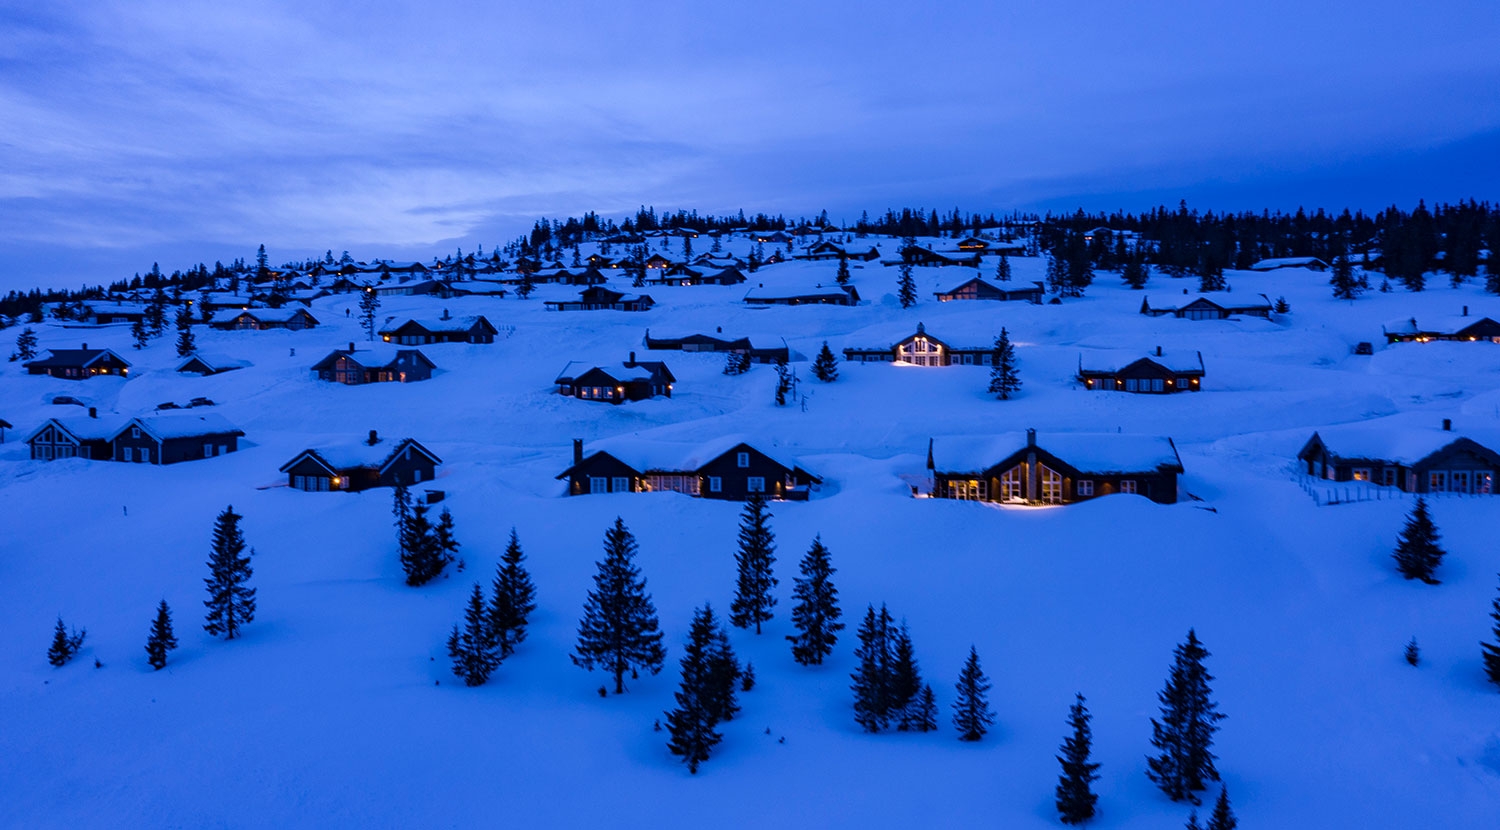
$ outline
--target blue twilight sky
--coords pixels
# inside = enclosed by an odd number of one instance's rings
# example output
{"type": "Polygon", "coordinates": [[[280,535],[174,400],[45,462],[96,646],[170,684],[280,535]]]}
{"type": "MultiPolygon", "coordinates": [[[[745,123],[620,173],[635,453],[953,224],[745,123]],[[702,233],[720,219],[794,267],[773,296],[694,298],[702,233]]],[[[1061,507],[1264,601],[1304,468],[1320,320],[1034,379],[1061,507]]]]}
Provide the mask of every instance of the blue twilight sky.
{"type": "Polygon", "coordinates": [[[190,2],[0,0],[0,288],[103,281],[138,271],[249,255],[263,241],[276,262],[331,248],[357,256],[427,256],[507,241],[541,216],[624,213],[637,207],[812,214],[825,207],[836,220],[900,205],[990,210],[1138,209],[1185,200],[1207,209],[1379,206],[1500,195],[1500,6],[1492,0],[1324,2],[1012,2],[586,3],[190,2]]]}

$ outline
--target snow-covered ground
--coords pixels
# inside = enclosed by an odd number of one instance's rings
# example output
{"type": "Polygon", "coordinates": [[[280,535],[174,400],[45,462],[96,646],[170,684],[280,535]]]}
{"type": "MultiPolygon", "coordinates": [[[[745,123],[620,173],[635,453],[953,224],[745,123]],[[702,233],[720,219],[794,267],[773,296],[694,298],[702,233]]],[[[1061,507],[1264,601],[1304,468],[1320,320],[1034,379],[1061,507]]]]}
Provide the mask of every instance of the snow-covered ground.
{"type": "MultiPolygon", "coordinates": [[[[1181,827],[1189,809],[1164,798],[1143,774],[1157,697],[1176,645],[1193,626],[1207,646],[1224,721],[1216,751],[1244,827],[1493,827],[1500,812],[1500,693],[1485,682],[1478,655],[1500,569],[1500,498],[1438,498],[1432,507],[1450,553],[1435,587],[1401,581],[1387,557],[1410,501],[1400,498],[1320,508],[1298,483],[1292,457],[1316,428],[1338,423],[1453,419],[1456,431],[1500,426],[1500,347],[1486,344],[1381,344],[1380,321],[1458,313],[1500,316],[1500,301],[1471,286],[1333,301],[1323,274],[1230,272],[1232,290],[1287,297],[1292,311],[1273,320],[1189,321],[1139,315],[1142,293],[1161,305],[1196,282],[1155,275],[1143,293],[1102,272],[1086,297],[1056,305],[933,301],[932,292],[959,282],[960,269],[916,269],[922,302],[905,311],[894,300],[898,269],[853,263],[863,306],[749,308],[738,301],[753,284],[833,282],[835,262],[772,265],[737,287],[651,287],[651,312],[543,312],[542,302],[577,290],[545,285],[529,300],[386,297],[381,317],[481,314],[515,334],[492,345],[422,345],[441,370],[427,382],[348,387],[313,380],[308,367],[333,349],[363,339],[352,295],[316,301],[321,328],[300,332],[197,332],[202,351],[250,360],[252,367],[205,378],[177,375],[171,333],[137,353],[124,326],[91,331],[40,325],[41,347],[110,346],[135,363],[130,379],[52,380],[0,363],[0,416],[16,426],[0,449],[0,823],[15,827],[324,825],[1049,827],[1067,706],[1081,690],[1094,714],[1101,828],[1181,827]],[[826,482],[809,503],[773,505],[781,605],[764,636],[734,630],[733,644],[759,677],[712,759],[691,777],[651,726],[671,704],[681,644],[695,605],[729,606],[738,505],[664,494],[563,497],[572,438],[707,441],[731,432],[804,462],[826,482]],[[910,497],[930,436],[1027,429],[1170,435],[1187,466],[1182,489],[1203,500],[1165,506],[1127,495],[1059,508],[1008,508],[910,497]],[[306,447],[366,435],[417,438],[445,460],[437,482],[454,514],[468,569],[421,590],[403,586],[390,523],[390,493],[293,492],[276,469],[306,447]],[[20,438],[56,410],[52,395],[71,394],[120,419],[202,395],[247,433],[238,454],[166,467],[88,461],[30,462],[20,438]],[[605,528],[619,514],[634,532],[671,650],[666,670],[606,699],[568,657],[605,528]],[[869,602],[908,620],[925,676],[939,693],[945,729],[935,734],[861,734],[851,713],[852,628],[869,602]],[[451,675],[443,646],[473,580],[489,581],[511,526],[518,528],[540,596],[530,638],[484,688],[467,689],[451,675]],[[825,339],[833,349],[887,343],[922,322],[930,335],[960,344],[989,342],[1005,325],[1017,345],[1025,387],[1015,401],[990,399],[985,368],[845,364],[835,384],[812,382],[809,362],[825,339]],[[795,564],[818,532],[831,549],[849,629],[829,665],[797,667],[784,640],[795,564]],[[210,527],[228,504],[244,515],[260,609],[243,640],[216,642],[200,630],[210,527]],[[1204,354],[1204,392],[1166,396],[1087,392],[1071,381],[1081,353],[1155,348],[1204,354]],[[721,355],[644,351],[644,331],[784,337],[796,354],[806,404],[775,408],[771,366],[726,378],[721,355]],[[569,359],[616,363],[630,353],[665,361],[678,378],[672,398],[613,406],[558,397],[550,382],[569,359]],[[954,680],[972,642],[992,679],[997,729],[979,745],[960,744],[946,724],[954,680]],[[171,602],[182,646],[162,673],[147,667],[143,646],[156,603],[171,602]],[[81,658],[54,670],[43,655],[57,614],[89,632],[81,658]],[[1411,636],[1423,647],[1419,669],[1401,659],[1411,636]],[[1359,340],[1377,343],[1373,357],[1351,354],[1359,340]]],[[[1039,259],[1013,259],[1017,282],[1043,278],[1039,259]]],[[[17,327],[0,334],[0,351],[11,351],[17,327]]]]}

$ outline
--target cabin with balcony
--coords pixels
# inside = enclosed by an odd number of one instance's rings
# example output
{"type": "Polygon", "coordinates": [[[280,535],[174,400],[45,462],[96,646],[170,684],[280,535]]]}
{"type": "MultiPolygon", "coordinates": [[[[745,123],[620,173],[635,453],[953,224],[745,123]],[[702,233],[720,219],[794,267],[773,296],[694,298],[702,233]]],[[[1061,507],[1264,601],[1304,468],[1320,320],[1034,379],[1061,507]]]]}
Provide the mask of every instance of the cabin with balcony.
{"type": "Polygon", "coordinates": [[[307,449],[282,466],[279,471],[286,474],[288,486],[293,489],[312,492],[341,491],[354,492],[379,487],[409,486],[433,480],[442,460],[414,439],[408,438],[393,442],[383,439],[372,429],[364,442],[321,446],[307,449]]]}
{"type": "Polygon", "coordinates": [[[337,349],[312,366],[312,373],[316,379],[351,385],[392,382],[405,383],[424,381],[431,378],[436,365],[419,350],[393,347],[383,344],[371,344],[358,349],[352,341],[347,349],[337,349]]]}
{"type": "Polygon", "coordinates": [[[30,375],[48,375],[56,378],[79,380],[100,376],[112,376],[127,377],[131,364],[118,354],[107,348],[91,350],[85,342],[79,349],[49,349],[47,357],[26,362],[22,365],[30,375]]]}
{"type": "Polygon", "coordinates": [[[1066,504],[1112,494],[1136,494],[1166,505],[1178,501],[1178,478],[1184,470],[1172,439],[1140,435],[1056,433],[1039,442],[1035,428],[1025,432],[985,436],[940,437],[929,440],[927,464],[932,486],[930,497],[1017,504],[1066,504]]]}
{"type": "Polygon", "coordinates": [[[813,487],[823,481],[794,460],[773,458],[735,435],[704,444],[692,445],[629,439],[613,439],[600,442],[586,456],[581,439],[573,442],[573,463],[556,478],[568,481],[567,495],[612,493],[671,492],[702,498],[745,501],[755,493],[772,500],[808,500],[813,487]]]}
{"type": "Polygon", "coordinates": [[[165,465],[220,456],[237,451],[239,438],[245,433],[220,415],[213,413],[174,413],[135,417],[111,437],[113,461],[165,465]]]}
{"type": "Polygon", "coordinates": [[[1443,419],[1440,426],[1364,422],[1326,427],[1316,431],[1297,454],[1301,471],[1310,477],[1337,482],[1364,482],[1420,494],[1456,493],[1474,495],[1493,495],[1496,491],[1496,476],[1500,474],[1500,453],[1492,447],[1500,447],[1500,436],[1487,431],[1464,434],[1454,431],[1451,419],[1443,419]]]}
{"type": "Polygon", "coordinates": [[[1117,391],[1134,393],[1163,394],[1201,390],[1204,368],[1201,351],[1166,352],[1158,346],[1152,354],[1140,357],[1137,353],[1118,351],[1095,351],[1079,357],[1078,379],[1089,391],[1117,391]]]}
{"type": "Polygon", "coordinates": [[[981,365],[992,365],[994,345],[956,345],[934,337],[925,331],[925,326],[919,322],[916,331],[893,344],[884,346],[849,347],[843,348],[844,360],[854,362],[900,363],[917,366],[981,365]]]}
{"type": "Polygon", "coordinates": [[[630,352],[628,360],[620,364],[600,366],[592,363],[576,361],[569,362],[555,380],[558,394],[583,400],[600,401],[615,404],[658,397],[671,397],[675,377],[662,361],[637,361],[635,352],[630,352]]]}

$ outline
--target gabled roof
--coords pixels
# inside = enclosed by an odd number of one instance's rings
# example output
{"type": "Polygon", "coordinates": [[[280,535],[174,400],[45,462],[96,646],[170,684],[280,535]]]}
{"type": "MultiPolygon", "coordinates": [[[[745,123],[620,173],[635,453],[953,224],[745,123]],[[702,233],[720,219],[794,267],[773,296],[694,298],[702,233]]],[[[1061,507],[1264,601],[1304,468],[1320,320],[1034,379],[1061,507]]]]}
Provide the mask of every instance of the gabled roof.
{"type": "Polygon", "coordinates": [[[35,439],[48,426],[55,426],[72,436],[81,443],[85,441],[108,441],[120,431],[118,418],[103,419],[93,418],[81,413],[75,416],[56,416],[49,418],[30,433],[23,441],[28,443],[35,439]]]}
{"type": "MultiPolygon", "coordinates": [[[[728,435],[697,444],[625,437],[607,439],[594,443],[584,459],[585,464],[600,454],[613,458],[640,473],[694,473],[730,452],[736,451],[741,446],[765,456],[786,469],[796,471],[816,483],[821,482],[821,478],[807,471],[797,459],[767,452],[753,444],[744,435],[728,435]]],[[[575,468],[571,466],[555,477],[559,479],[568,477],[575,468]]]]}
{"type": "Polygon", "coordinates": [[[227,434],[243,436],[244,432],[222,416],[215,413],[174,413],[142,416],[134,418],[110,437],[116,437],[122,432],[132,426],[138,426],[144,431],[159,441],[171,439],[188,438],[208,435],[227,434]]]}
{"type": "Polygon", "coordinates": [[[334,474],[358,468],[369,468],[383,473],[401,454],[408,447],[430,459],[435,464],[443,463],[438,457],[415,440],[408,438],[393,443],[383,440],[373,445],[363,442],[329,445],[307,449],[279,468],[281,472],[285,472],[305,458],[313,460],[334,474]]]}
{"type": "Polygon", "coordinates": [[[316,324],[317,320],[306,309],[288,306],[279,309],[265,308],[235,309],[222,310],[214,313],[209,322],[214,323],[221,323],[233,321],[243,316],[249,316],[260,322],[288,322],[296,316],[305,316],[312,319],[316,324]]]}
{"type": "Polygon", "coordinates": [[[1381,326],[1385,334],[1389,334],[1413,336],[1423,334],[1454,336],[1471,327],[1487,322],[1492,326],[1500,326],[1493,318],[1483,316],[1452,315],[1425,319],[1420,325],[1415,318],[1410,318],[1388,321],[1381,326]]]}
{"type": "Polygon", "coordinates": [[[449,332],[454,333],[467,333],[477,328],[492,334],[498,333],[497,329],[482,315],[471,315],[447,319],[427,318],[408,318],[398,325],[385,327],[379,330],[378,335],[396,334],[410,326],[429,333],[449,332]]]}
{"type": "Polygon", "coordinates": [[[1316,257],[1292,257],[1270,258],[1257,261],[1250,266],[1250,270],[1263,271],[1284,268],[1295,267],[1328,268],[1327,263],[1316,257]]]}
{"type": "Polygon", "coordinates": [[[570,361],[559,374],[555,382],[561,384],[575,380],[593,371],[599,371],[617,382],[642,381],[648,382],[656,380],[674,383],[675,379],[666,367],[664,362],[656,361],[643,361],[628,365],[624,363],[600,365],[588,362],[570,361]]]}
{"type": "Polygon", "coordinates": [[[842,303],[857,299],[857,294],[852,286],[844,287],[834,283],[826,285],[818,283],[813,285],[760,285],[749,290],[744,297],[745,302],[782,300],[791,299],[818,299],[823,298],[836,299],[842,303]]]}
{"type": "MultiPolygon", "coordinates": [[[[1047,433],[1037,437],[1036,446],[1083,473],[1100,474],[1157,472],[1163,470],[1182,471],[1181,460],[1171,439],[1164,437],[1110,433],[1047,433]]],[[[981,473],[1028,449],[1027,434],[1022,431],[983,436],[940,436],[932,439],[930,454],[934,470],[942,472],[981,473]]]]}
{"type": "Polygon", "coordinates": [[[1204,374],[1204,369],[1201,352],[1181,350],[1164,351],[1160,354],[1153,353],[1142,356],[1139,352],[1121,350],[1093,350],[1080,355],[1079,364],[1081,372],[1108,374],[1116,374],[1144,361],[1149,361],[1174,374],[1204,374]]]}
{"type": "Polygon", "coordinates": [[[179,372],[196,361],[212,371],[222,371],[230,369],[246,368],[252,365],[250,361],[221,355],[194,352],[178,363],[175,370],[179,372]]]}
{"type": "Polygon", "coordinates": [[[1319,441],[1329,454],[1344,459],[1377,460],[1412,466],[1459,440],[1473,441],[1481,449],[1489,453],[1500,467],[1500,430],[1492,426],[1470,427],[1458,431],[1444,430],[1435,425],[1411,423],[1409,417],[1394,421],[1386,420],[1335,425],[1319,428],[1299,452],[1301,457],[1319,441]]]}
{"type": "Polygon", "coordinates": [[[436,365],[419,350],[414,348],[396,347],[381,343],[370,343],[352,351],[348,349],[336,349],[314,365],[312,369],[316,371],[330,366],[341,357],[347,357],[360,366],[369,369],[379,369],[392,366],[404,357],[409,356],[413,359],[435,369],[436,365]]]}
{"type": "Polygon", "coordinates": [[[48,349],[49,356],[24,363],[23,367],[56,367],[61,368],[74,367],[85,368],[108,356],[126,367],[132,366],[123,357],[107,348],[101,349],[48,349]]]}

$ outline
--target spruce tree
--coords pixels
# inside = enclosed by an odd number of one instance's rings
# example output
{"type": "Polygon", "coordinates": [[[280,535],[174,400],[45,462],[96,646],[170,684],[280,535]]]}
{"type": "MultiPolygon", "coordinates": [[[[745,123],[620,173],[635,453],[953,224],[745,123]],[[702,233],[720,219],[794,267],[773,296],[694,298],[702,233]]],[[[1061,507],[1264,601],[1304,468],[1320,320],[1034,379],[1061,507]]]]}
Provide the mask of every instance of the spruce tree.
{"type": "Polygon", "coordinates": [[[50,664],[55,667],[61,667],[71,660],[79,651],[86,636],[86,630],[79,630],[75,629],[70,632],[59,615],[54,631],[54,636],[48,651],[48,659],[50,664]]]}
{"type": "Polygon", "coordinates": [[[404,522],[398,533],[401,564],[404,570],[406,585],[423,586],[441,574],[449,561],[447,554],[443,549],[435,527],[427,517],[430,508],[424,502],[418,501],[410,507],[404,522]]]}
{"type": "Polygon", "coordinates": [[[911,307],[917,303],[916,287],[912,271],[912,265],[908,263],[902,263],[899,267],[900,276],[898,283],[898,298],[901,306],[904,310],[911,307]]]}
{"type": "Polygon", "coordinates": [[[731,376],[735,376],[743,374],[749,370],[750,366],[750,359],[746,353],[739,351],[731,351],[726,353],[726,360],[723,374],[731,376]]]}
{"type": "Polygon", "coordinates": [[[437,551],[445,564],[455,561],[458,556],[458,551],[461,546],[456,538],[454,522],[450,510],[445,506],[440,513],[439,520],[434,527],[434,543],[437,551]]]}
{"type": "Polygon", "coordinates": [[[836,381],[838,377],[838,366],[837,361],[826,340],[822,345],[819,353],[812,367],[813,374],[818,380],[826,383],[836,381]]]}
{"type": "Polygon", "coordinates": [[[847,256],[839,256],[839,263],[836,275],[836,282],[841,286],[848,286],[851,276],[847,256]]]}
{"type": "Polygon", "coordinates": [[[938,728],[937,718],[938,710],[933,690],[930,684],[925,684],[913,705],[909,726],[912,731],[924,733],[934,731],[938,728]]]}
{"type": "Polygon", "coordinates": [[[1048,291],[1061,296],[1067,293],[1068,286],[1068,272],[1067,267],[1059,255],[1060,251],[1054,251],[1048,257],[1045,280],[1048,291]]]}
{"type": "Polygon", "coordinates": [[[756,682],[756,678],[753,663],[747,662],[743,670],[740,675],[741,683],[741,691],[748,692],[754,689],[756,682]]]}
{"type": "Polygon", "coordinates": [[[786,637],[792,644],[793,660],[802,665],[820,665],[831,652],[838,639],[838,632],[846,626],[840,621],[841,611],[838,605],[838,593],[831,578],[836,569],[831,565],[830,554],[818,535],[799,565],[800,575],[794,579],[792,622],[798,633],[786,637]]]}
{"type": "Polygon", "coordinates": [[[1500,594],[1492,602],[1492,610],[1490,616],[1493,621],[1491,634],[1494,642],[1481,643],[1483,661],[1486,675],[1493,684],[1500,686],[1500,594]]]}
{"type": "Polygon", "coordinates": [[[1000,282],[1009,282],[1012,278],[1012,267],[1006,254],[1002,253],[999,257],[996,268],[995,275],[995,279],[1000,282]]]}
{"type": "Polygon", "coordinates": [[[1097,795],[1092,792],[1091,783],[1099,778],[1097,771],[1101,764],[1091,761],[1092,734],[1090,724],[1091,716],[1086,707],[1084,695],[1078,693],[1070,709],[1068,722],[1072,732],[1064,741],[1057,759],[1062,769],[1056,789],[1055,803],[1062,823],[1072,825],[1083,824],[1095,815],[1097,795]]]}
{"type": "Polygon", "coordinates": [[[516,531],[512,528],[509,542],[497,568],[489,614],[489,622],[492,634],[500,648],[502,658],[512,654],[516,646],[526,639],[529,616],[535,609],[535,589],[524,563],[525,558],[516,531]]]}
{"type": "Polygon", "coordinates": [[[883,603],[878,615],[872,605],[867,607],[867,613],[856,634],[859,643],[853,654],[859,662],[859,668],[851,675],[853,682],[855,720],[868,732],[879,732],[889,725],[892,716],[891,695],[891,643],[892,619],[883,603]]]}
{"type": "Polygon", "coordinates": [[[775,391],[775,401],[777,406],[786,406],[792,392],[793,384],[790,370],[785,360],[778,360],[775,365],[777,376],[775,391]]]}
{"type": "Polygon", "coordinates": [[[517,296],[523,300],[529,297],[535,290],[535,284],[531,270],[527,268],[521,270],[520,280],[515,290],[517,296]]]}
{"type": "Polygon", "coordinates": [[[1140,290],[1145,287],[1149,279],[1150,266],[1146,263],[1143,253],[1137,252],[1132,254],[1126,259],[1121,272],[1122,280],[1132,289],[1140,290]]]}
{"type": "Polygon", "coordinates": [[[252,575],[251,560],[253,549],[245,556],[246,542],[238,524],[243,517],[229,506],[216,518],[212,538],[209,565],[211,576],[204,580],[210,597],[203,602],[207,609],[204,630],[212,636],[223,636],[227,639],[234,639],[240,632],[240,628],[254,620],[256,590],[246,585],[252,575]]]}
{"type": "Polygon", "coordinates": [[[746,628],[753,624],[757,634],[762,633],[762,624],[773,618],[772,609],[778,602],[771,592],[779,582],[773,574],[775,559],[774,535],[769,525],[770,514],[763,494],[751,493],[742,512],[736,553],[737,579],[735,596],[731,604],[729,620],[735,627],[746,628]]]}
{"type": "Polygon", "coordinates": [[[160,603],[154,620],[150,630],[145,648],[148,655],[148,663],[158,671],[166,666],[168,652],[178,646],[178,642],[174,635],[168,603],[163,599],[160,603]]]}
{"type": "Polygon", "coordinates": [[[144,317],[138,317],[132,322],[130,330],[132,339],[132,344],[133,348],[140,350],[144,349],[149,343],[149,332],[147,324],[144,317]]]}
{"type": "Polygon", "coordinates": [[[681,662],[682,675],[679,689],[675,694],[676,708],[665,713],[669,735],[668,748],[675,755],[681,756],[692,774],[696,773],[698,766],[709,758],[713,749],[723,738],[716,730],[718,705],[715,701],[718,641],[720,630],[709,605],[695,611],[681,662]]]}
{"type": "Polygon", "coordinates": [[[909,731],[914,728],[917,718],[916,708],[923,684],[913,645],[906,622],[903,620],[899,628],[895,630],[892,640],[890,677],[889,682],[891,714],[898,731],[909,731]]]}
{"type": "Polygon", "coordinates": [[[1205,293],[1223,291],[1226,286],[1223,265],[1216,255],[1205,252],[1200,259],[1199,269],[1200,273],[1200,292],[1205,293]]]}
{"type": "Polygon", "coordinates": [[[1196,810],[1191,811],[1187,822],[1184,826],[1185,830],[1204,830],[1203,826],[1199,823],[1196,810]]]}
{"type": "Polygon", "coordinates": [[[1285,314],[1290,313],[1290,305],[1284,296],[1278,296],[1273,305],[1273,311],[1278,314],[1285,314]]]}
{"type": "Polygon", "coordinates": [[[165,330],[167,325],[166,314],[167,297],[159,287],[146,307],[146,321],[152,336],[160,336],[165,330]]]}
{"type": "Polygon", "coordinates": [[[1487,262],[1485,268],[1485,287],[1487,292],[1493,294],[1500,294],[1500,256],[1498,256],[1492,251],[1490,258],[1487,262]]]}
{"type": "Polygon", "coordinates": [[[28,326],[21,331],[16,340],[16,352],[11,355],[10,361],[30,361],[35,359],[37,352],[38,338],[36,332],[28,326]]]}
{"type": "Polygon", "coordinates": [[[1221,792],[1216,802],[1205,830],[1233,830],[1237,828],[1238,822],[1231,808],[1227,794],[1227,787],[1221,787],[1221,792]]]}
{"type": "Polygon", "coordinates": [[[1207,782],[1220,780],[1215,764],[1216,757],[1211,750],[1214,733],[1218,731],[1217,723],[1225,717],[1212,700],[1209,682],[1213,679],[1202,663],[1210,654],[1197,639],[1194,630],[1190,629],[1187,640],[1174,650],[1174,664],[1164,687],[1158,696],[1161,707],[1161,720],[1152,719],[1152,745],[1161,751],[1159,755],[1148,757],[1148,776],[1173,801],[1187,800],[1194,804],[1200,803],[1195,793],[1207,787],[1207,782]]]}
{"type": "Polygon", "coordinates": [[[736,687],[745,675],[729,641],[727,629],[717,623],[709,665],[710,669],[707,701],[710,705],[710,710],[716,721],[730,721],[739,711],[737,700],[736,687]]]}
{"type": "Polygon", "coordinates": [[[195,337],[192,330],[193,317],[189,307],[185,305],[178,310],[175,320],[178,336],[176,344],[177,356],[182,357],[187,357],[195,351],[195,337]]]}
{"type": "Polygon", "coordinates": [[[987,691],[991,688],[988,679],[981,670],[977,651],[972,647],[956,685],[957,697],[953,705],[953,723],[961,741],[978,741],[985,735],[995,718],[987,702],[987,691]]]}
{"type": "Polygon", "coordinates": [[[1354,275],[1353,267],[1346,254],[1341,253],[1333,258],[1330,268],[1330,283],[1335,299],[1352,300],[1356,298],[1360,289],[1358,281],[1354,275]]]}
{"type": "Polygon", "coordinates": [[[1001,400],[1008,400],[1021,386],[1014,346],[1010,341],[1007,329],[1002,326],[1002,331],[995,341],[991,357],[992,367],[988,389],[989,393],[995,395],[1001,400]]]}
{"type": "Polygon", "coordinates": [[[492,633],[485,607],[486,603],[482,587],[475,582],[466,608],[464,626],[454,625],[447,644],[454,675],[463,678],[467,686],[473,687],[483,685],[503,660],[500,648],[492,633]]]}
{"type": "Polygon", "coordinates": [[[1416,638],[1414,635],[1405,647],[1403,654],[1404,658],[1409,665],[1418,666],[1420,662],[1420,649],[1416,638]]]}
{"type": "Polygon", "coordinates": [[[634,560],[637,552],[636,540],[619,517],[604,536],[605,557],[597,563],[598,571],[594,577],[595,587],[588,592],[572,659],[575,664],[590,671],[597,667],[613,673],[616,694],[624,693],[624,674],[644,669],[655,675],[661,670],[666,654],[654,605],[634,560]]]}
{"type": "Polygon", "coordinates": [[[1407,580],[1418,579],[1427,584],[1440,583],[1432,576],[1446,553],[1438,543],[1440,536],[1433,522],[1425,499],[1419,496],[1415,506],[1398,538],[1398,544],[1392,555],[1399,571],[1407,580]]]}
{"type": "Polygon", "coordinates": [[[373,341],[375,337],[378,312],[381,304],[380,296],[371,284],[365,284],[359,302],[359,318],[360,324],[367,334],[369,340],[373,341]]]}

